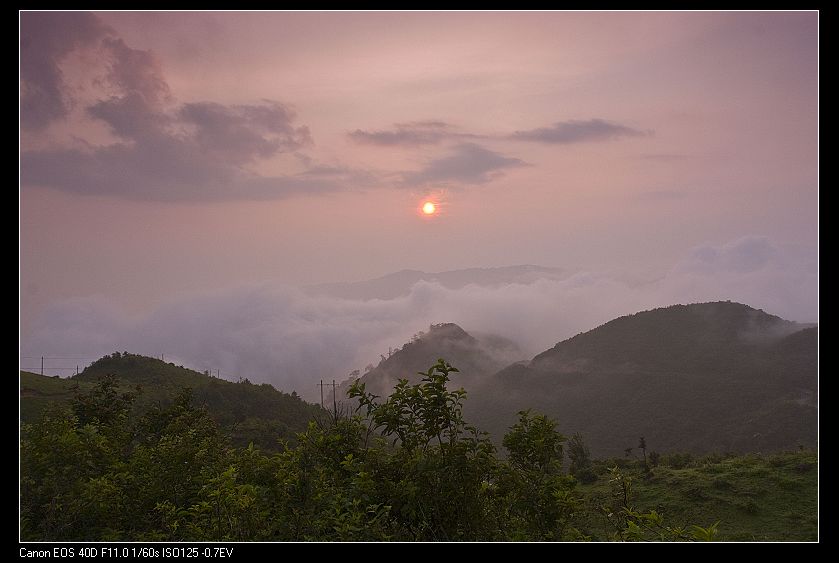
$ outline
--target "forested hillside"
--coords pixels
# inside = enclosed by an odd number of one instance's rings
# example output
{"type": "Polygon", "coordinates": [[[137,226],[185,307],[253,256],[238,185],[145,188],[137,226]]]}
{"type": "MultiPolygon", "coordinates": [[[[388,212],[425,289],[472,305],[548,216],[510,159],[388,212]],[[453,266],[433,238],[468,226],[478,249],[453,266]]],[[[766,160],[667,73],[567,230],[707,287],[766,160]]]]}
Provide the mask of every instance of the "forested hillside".
{"type": "Polygon", "coordinates": [[[246,447],[251,441],[264,449],[275,450],[280,447],[278,440],[295,440],[296,433],[305,429],[309,421],[318,416],[322,411],[320,407],[303,401],[294,393],[290,394],[279,391],[269,384],[256,385],[245,379],[234,383],[153,358],[127,353],[114,353],[95,362],[77,376],[67,379],[51,378],[25,372],[21,374],[21,415],[24,422],[34,421],[42,409],[51,402],[68,402],[73,396],[72,387],[77,386],[82,390],[88,390],[92,384],[107,375],[114,375],[121,390],[136,392],[134,411],[139,412],[152,406],[169,406],[184,388],[191,388],[195,404],[206,406],[208,413],[223,430],[231,435],[234,444],[246,447]]]}

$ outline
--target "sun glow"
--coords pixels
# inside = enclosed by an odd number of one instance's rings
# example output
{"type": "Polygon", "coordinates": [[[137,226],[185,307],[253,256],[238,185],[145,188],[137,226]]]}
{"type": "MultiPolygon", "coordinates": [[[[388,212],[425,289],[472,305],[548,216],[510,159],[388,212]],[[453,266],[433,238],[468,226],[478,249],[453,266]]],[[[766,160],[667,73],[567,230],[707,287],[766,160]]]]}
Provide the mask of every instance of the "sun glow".
{"type": "Polygon", "coordinates": [[[437,208],[435,204],[434,203],[430,201],[426,201],[422,206],[422,212],[427,215],[431,215],[435,213],[437,208]]]}

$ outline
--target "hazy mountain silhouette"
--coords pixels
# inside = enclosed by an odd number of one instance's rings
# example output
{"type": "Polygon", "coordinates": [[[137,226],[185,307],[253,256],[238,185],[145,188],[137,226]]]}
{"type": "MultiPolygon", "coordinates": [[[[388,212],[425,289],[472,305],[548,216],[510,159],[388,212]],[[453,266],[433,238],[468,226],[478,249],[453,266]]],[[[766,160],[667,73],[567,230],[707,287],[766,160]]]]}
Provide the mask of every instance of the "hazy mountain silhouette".
{"type": "MultiPolygon", "coordinates": [[[[379,365],[361,376],[361,380],[366,386],[366,390],[385,397],[401,377],[416,383],[421,377],[417,372],[426,370],[441,357],[459,369],[460,373],[454,375],[451,385],[472,388],[476,378],[492,374],[522,355],[521,349],[513,342],[495,335],[482,335],[472,336],[454,323],[443,323],[430,326],[428,331],[417,333],[412,340],[399,349],[392,352],[390,356],[384,356],[379,365]]],[[[338,397],[345,397],[351,381],[345,381],[341,386],[338,397]]]]}
{"type": "Polygon", "coordinates": [[[361,378],[374,393],[384,395],[401,376],[416,381],[417,374],[442,356],[462,371],[452,377],[452,386],[464,386],[469,393],[466,403],[467,418],[499,439],[515,421],[517,411],[531,408],[554,417],[563,433],[581,432],[596,456],[617,456],[637,445],[639,436],[644,436],[651,451],[760,451],[815,445],[817,433],[817,364],[818,328],[791,322],[741,304],[721,302],[666,307],[623,317],[561,342],[527,362],[519,362],[494,371],[500,357],[516,353],[510,342],[497,348],[488,340],[480,341],[453,324],[441,325],[398,350],[361,378]]]}
{"type": "Polygon", "coordinates": [[[386,275],[375,279],[357,282],[321,284],[307,287],[306,292],[315,295],[327,295],[340,298],[361,300],[378,299],[392,299],[409,294],[411,288],[419,281],[435,282],[449,289],[457,289],[470,285],[492,287],[511,283],[530,284],[540,279],[562,279],[563,269],[531,265],[519,265],[493,268],[474,268],[432,273],[428,273],[416,270],[404,270],[386,275]]]}
{"type": "MultiPolygon", "coordinates": [[[[563,433],[581,432],[596,456],[619,456],[644,436],[650,451],[769,451],[817,444],[818,373],[818,327],[791,322],[741,304],[720,302],[666,307],[622,317],[558,343],[529,361],[516,361],[524,355],[514,343],[496,336],[470,335],[454,323],[438,324],[382,357],[382,361],[359,375],[369,391],[386,396],[401,377],[413,381],[441,356],[461,370],[452,377],[451,385],[468,389],[465,411],[469,421],[490,432],[497,441],[516,420],[518,411],[531,408],[554,417],[563,433]]],[[[139,403],[167,403],[183,386],[193,387],[197,401],[207,405],[215,419],[233,431],[234,442],[243,443],[253,440],[264,447],[275,447],[277,437],[291,438],[321,409],[266,385],[224,381],[151,358],[130,354],[116,354],[100,359],[78,376],[65,381],[26,373],[21,375],[22,418],[31,421],[49,401],[68,401],[70,384],[90,385],[99,375],[114,374],[127,386],[143,385],[139,403]]],[[[337,397],[343,400],[351,380],[341,383],[337,397]]]]}

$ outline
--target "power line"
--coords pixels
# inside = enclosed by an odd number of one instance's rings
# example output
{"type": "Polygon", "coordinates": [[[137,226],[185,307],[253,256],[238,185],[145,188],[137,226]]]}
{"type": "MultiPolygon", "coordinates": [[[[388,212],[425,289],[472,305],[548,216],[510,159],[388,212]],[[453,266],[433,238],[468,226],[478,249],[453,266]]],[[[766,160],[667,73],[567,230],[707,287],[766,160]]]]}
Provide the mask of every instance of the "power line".
{"type": "MultiPolygon", "coordinates": [[[[49,359],[49,360],[62,359],[70,359],[74,360],[93,359],[100,359],[96,356],[43,356],[44,360],[49,359]]],[[[41,356],[20,356],[20,358],[27,359],[39,359],[43,357],[41,356]]]]}

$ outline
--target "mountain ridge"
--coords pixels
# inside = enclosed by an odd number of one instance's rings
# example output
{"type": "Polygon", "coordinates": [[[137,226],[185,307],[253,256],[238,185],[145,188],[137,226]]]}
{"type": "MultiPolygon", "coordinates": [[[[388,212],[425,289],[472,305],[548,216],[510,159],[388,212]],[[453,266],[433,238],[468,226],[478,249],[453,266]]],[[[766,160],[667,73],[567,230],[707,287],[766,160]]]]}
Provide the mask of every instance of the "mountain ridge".
{"type": "Polygon", "coordinates": [[[115,376],[119,385],[126,391],[138,392],[135,401],[137,410],[141,410],[154,405],[163,406],[170,404],[183,388],[190,388],[195,402],[206,406],[213,419],[230,432],[234,443],[246,447],[250,441],[267,450],[280,449],[279,439],[294,441],[296,433],[304,430],[310,420],[322,413],[320,407],[304,401],[293,392],[289,394],[278,390],[269,384],[253,384],[247,378],[236,382],[221,379],[151,357],[134,354],[116,352],[98,360],[73,377],[62,379],[21,371],[21,412],[23,421],[31,423],[50,402],[67,403],[74,397],[72,387],[77,384],[82,391],[92,387],[95,382],[107,375],[115,376]]]}
{"type": "MultiPolygon", "coordinates": [[[[515,343],[494,335],[471,335],[455,323],[434,324],[359,377],[369,391],[385,397],[401,377],[413,381],[441,356],[461,371],[452,376],[451,386],[467,388],[465,408],[467,419],[499,439],[515,421],[517,411],[533,408],[554,418],[563,433],[581,432],[596,456],[617,456],[644,436],[651,450],[704,452],[713,451],[754,452],[817,445],[818,396],[818,327],[786,320],[739,303],[715,302],[668,306],[623,316],[564,340],[526,361],[515,343]]],[[[88,384],[105,373],[115,373],[126,385],[140,383],[161,397],[170,397],[182,386],[193,386],[197,398],[222,413],[217,420],[241,431],[240,441],[254,435],[261,446],[304,429],[306,421],[322,410],[266,385],[220,380],[152,358],[117,353],[101,359],[69,381],[88,384]],[[277,414],[289,408],[288,420],[277,414]]],[[[69,397],[61,382],[31,374],[21,375],[21,401],[24,415],[53,398],[69,397]]],[[[351,382],[342,382],[338,394],[344,396],[351,382]]]]}
{"type": "MultiPolygon", "coordinates": [[[[397,351],[360,379],[377,394],[385,395],[402,376],[412,381],[435,360],[434,351],[462,371],[452,376],[452,385],[467,389],[466,413],[469,420],[498,438],[515,422],[517,411],[531,408],[554,417],[564,433],[582,432],[596,455],[619,455],[636,444],[639,436],[645,435],[651,448],[663,451],[757,451],[812,446],[816,444],[818,328],[809,324],[795,323],[739,303],[721,301],[668,306],[623,316],[565,340],[527,360],[514,361],[491,371],[475,359],[488,356],[488,347],[460,348],[446,345],[445,333],[438,332],[434,346],[427,334],[397,351]],[[416,346],[425,346],[424,355],[416,353],[416,346]]],[[[464,341],[465,331],[452,323],[444,323],[456,337],[454,341],[464,341]]]]}
{"type": "Polygon", "coordinates": [[[491,287],[508,283],[530,284],[539,279],[561,279],[565,273],[564,269],[534,265],[515,265],[489,268],[470,268],[429,273],[419,270],[405,269],[372,279],[352,282],[316,284],[303,289],[308,293],[315,295],[326,295],[347,299],[359,299],[364,300],[379,299],[388,300],[408,295],[412,287],[419,282],[438,283],[448,289],[459,289],[468,285],[486,286],[491,287]]]}

